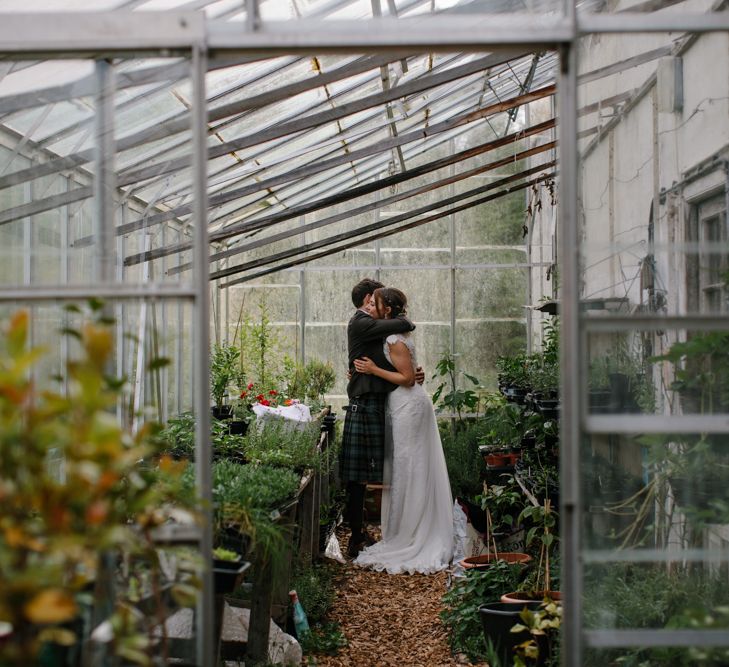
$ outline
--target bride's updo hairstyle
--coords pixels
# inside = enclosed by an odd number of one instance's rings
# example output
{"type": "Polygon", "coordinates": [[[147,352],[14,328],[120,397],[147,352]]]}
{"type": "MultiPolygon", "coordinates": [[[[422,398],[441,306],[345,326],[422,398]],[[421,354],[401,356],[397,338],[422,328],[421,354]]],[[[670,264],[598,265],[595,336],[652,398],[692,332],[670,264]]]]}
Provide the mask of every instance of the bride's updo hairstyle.
{"type": "Polygon", "coordinates": [[[380,303],[387,307],[391,307],[390,317],[395,317],[401,314],[406,314],[407,298],[403,292],[395,288],[384,287],[375,290],[374,295],[376,303],[380,303]]]}

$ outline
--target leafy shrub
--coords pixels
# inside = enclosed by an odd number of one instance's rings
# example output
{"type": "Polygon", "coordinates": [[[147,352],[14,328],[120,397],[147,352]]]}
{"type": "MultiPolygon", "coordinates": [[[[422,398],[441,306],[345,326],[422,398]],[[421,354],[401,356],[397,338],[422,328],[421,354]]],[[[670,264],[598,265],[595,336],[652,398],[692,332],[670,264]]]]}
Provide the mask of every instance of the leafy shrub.
{"type": "MultiPolygon", "coordinates": [[[[726,628],[729,622],[726,612],[726,601],[729,597],[729,583],[721,573],[702,568],[681,568],[670,573],[663,567],[650,564],[615,564],[603,566],[592,566],[585,571],[585,623],[587,628],[616,628],[621,629],[656,628],[709,629],[726,628]]],[[[680,667],[700,661],[703,666],[727,665],[726,649],[714,649],[707,647],[668,647],[649,649],[641,648],[602,650],[598,654],[586,653],[585,665],[598,666],[661,665],[661,667],[680,667]]]]}
{"type": "MultiPolygon", "coordinates": [[[[186,458],[194,461],[195,453],[195,416],[190,412],[186,412],[169,419],[165,427],[158,436],[167,452],[175,458],[186,458]]],[[[211,441],[215,457],[226,457],[241,458],[243,449],[243,437],[229,434],[229,424],[212,418],[210,426],[211,430],[211,441]]]]}
{"type": "Polygon", "coordinates": [[[485,659],[487,650],[478,609],[481,604],[499,599],[502,594],[516,589],[522,574],[522,565],[510,564],[503,561],[498,561],[486,568],[467,570],[464,578],[458,580],[443,598],[444,608],[440,615],[442,621],[448,630],[451,647],[454,652],[465,653],[472,662],[485,659]]]}
{"type": "Polygon", "coordinates": [[[307,655],[318,654],[330,655],[332,656],[337,655],[339,649],[344,647],[348,644],[346,639],[341,631],[339,623],[335,622],[330,622],[312,627],[310,631],[303,636],[300,640],[303,652],[307,655]]]}
{"type": "Polygon", "coordinates": [[[242,440],[243,449],[247,460],[252,463],[280,467],[284,467],[300,471],[309,468],[319,468],[319,455],[316,449],[319,432],[319,422],[313,422],[301,430],[289,428],[282,420],[281,422],[266,422],[261,429],[256,426],[250,428],[242,440]]]}
{"type": "Polygon", "coordinates": [[[472,499],[482,492],[482,474],[485,470],[485,465],[478,449],[478,441],[482,431],[477,422],[465,421],[461,427],[454,430],[447,424],[443,422],[439,423],[442,444],[448,472],[452,495],[472,499]]]}
{"type": "Polygon", "coordinates": [[[316,564],[305,567],[300,567],[294,573],[291,583],[291,588],[296,590],[300,601],[307,615],[309,622],[313,624],[323,621],[335,597],[334,575],[330,567],[323,564],[316,564]]]}

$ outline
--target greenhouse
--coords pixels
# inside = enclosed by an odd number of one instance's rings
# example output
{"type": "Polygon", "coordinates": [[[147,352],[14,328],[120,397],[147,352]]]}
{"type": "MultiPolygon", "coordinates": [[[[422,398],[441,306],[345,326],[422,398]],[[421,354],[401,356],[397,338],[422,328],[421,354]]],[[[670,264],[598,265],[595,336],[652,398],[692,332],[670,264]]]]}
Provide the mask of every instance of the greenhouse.
{"type": "Polygon", "coordinates": [[[512,665],[729,665],[729,13],[726,0],[81,0],[0,0],[0,665],[512,665]],[[448,562],[395,573],[365,566],[356,537],[380,539],[364,555],[395,542],[399,470],[424,477],[425,443],[405,456],[393,401],[405,391],[428,396],[426,412],[451,493],[421,492],[418,530],[436,544],[436,505],[447,510],[448,562]],[[361,316],[380,334],[370,337],[387,376],[354,364],[353,322],[361,316]],[[361,440],[384,456],[384,470],[354,479],[349,458],[361,440]],[[384,432],[362,435],[356,426],[381,417],[384,432]],[[388,418],[360,399],[379,391],[388,418]]]}

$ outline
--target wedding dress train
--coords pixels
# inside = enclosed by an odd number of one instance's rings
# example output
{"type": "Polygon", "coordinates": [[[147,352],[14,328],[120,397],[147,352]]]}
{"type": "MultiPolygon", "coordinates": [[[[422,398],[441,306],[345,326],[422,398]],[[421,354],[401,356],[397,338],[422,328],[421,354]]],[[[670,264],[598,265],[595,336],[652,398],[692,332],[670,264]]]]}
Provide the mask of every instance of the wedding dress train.
{"type": "MultiPolygon", "coordinates": [[[[394,574],[405,573],[431,573],[442,570],[449,566],[453,553],[453,520],[451,491],[438,428],[431,400],[421,385],[416,384],[412,387],[400,386],[388,395],[385,473],[381,516],[382,540],[362,551],[354,562],[359,565],[394,574]]],[[[398,334],[386,338],[385,351],[389,361],[389,344],[400,340],[408,346],[414,366],[417,366],[412,338],[398,334]]]]}

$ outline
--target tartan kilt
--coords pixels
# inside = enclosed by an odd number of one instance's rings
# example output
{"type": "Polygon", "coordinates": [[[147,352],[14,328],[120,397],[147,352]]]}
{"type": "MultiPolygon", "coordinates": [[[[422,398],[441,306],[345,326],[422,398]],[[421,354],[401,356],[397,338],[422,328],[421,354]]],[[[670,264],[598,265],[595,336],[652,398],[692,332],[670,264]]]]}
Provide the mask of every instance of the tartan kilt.
{"type": "Polygon", "coordinates": [[[353,398],[347,407],[343,430],[342,445],[340,460],[340,474],[343,482],[353,481],[382,483],[385,445],[385,415],[388,393],[372,393],[353,398]]]}

